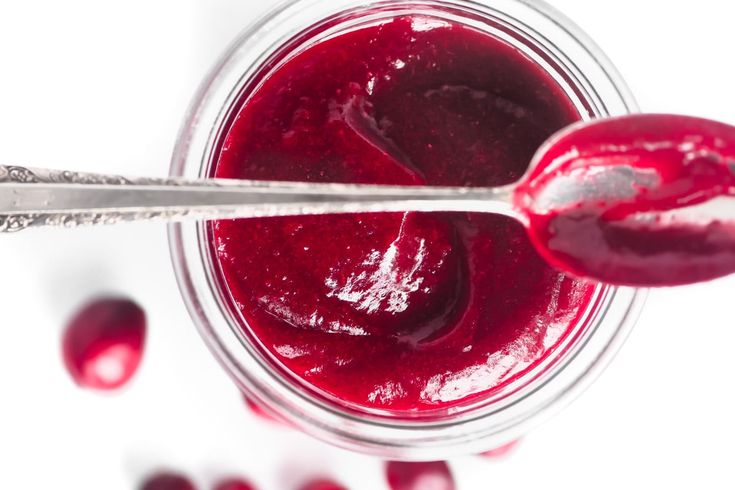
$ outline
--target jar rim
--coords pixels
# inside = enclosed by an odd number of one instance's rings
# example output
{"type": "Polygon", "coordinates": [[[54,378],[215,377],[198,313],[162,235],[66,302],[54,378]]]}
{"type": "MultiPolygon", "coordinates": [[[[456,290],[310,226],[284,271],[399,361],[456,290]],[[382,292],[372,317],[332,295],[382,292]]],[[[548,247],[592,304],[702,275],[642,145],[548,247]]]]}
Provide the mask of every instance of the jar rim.
{"type": "MultiPolygon", "coordinates": [[[[318,438],[346,448],[387,458],[413,460],[441,459],[453,454],[479,452],[510,442],[561,408],[593,381],[613,356],[629,333],[641,307],[646,292],[627,288],[601,287],[603,300],[597,323],[565,360],[540,383],[524,390],[521,398],[509,400],[506,405],[459,421],[443,422],[384,420],[358,416],[303,394],[273,372],[233,328],[233,316],[222,303],[221,283],[212,277],[215,265],[208,251],[206,228],[201,224],[171,224],[169,231],[171,255],[179,287],[187,307],[201,335],[215,356],[241,389],[297,427],[318,438]]],[[[479,14],[513,28],[511,35],[529,36],[539,49],[538,63],[560,64],[564,72],[556,74],[561,84],[568,77],[574,90],[584,95],[578,102],[582,118],[622,114],[637,110],[635,102],[614,67],[594,43],[563,15],[543,2],[524,0],[420,0],[366,2],[362,0],[289,0],[276,7],[243,32],[201,85],[184,120],[172,158],[171,175],[196,178],[207,174],[218,134],[249,76],[258,71],[270,54],[296,35],[328,18],[362,9],[374,12],[376,8],[397,9],[404,7],[412,10],[439,6],[465,9],[466,13],[479,14]]]]}

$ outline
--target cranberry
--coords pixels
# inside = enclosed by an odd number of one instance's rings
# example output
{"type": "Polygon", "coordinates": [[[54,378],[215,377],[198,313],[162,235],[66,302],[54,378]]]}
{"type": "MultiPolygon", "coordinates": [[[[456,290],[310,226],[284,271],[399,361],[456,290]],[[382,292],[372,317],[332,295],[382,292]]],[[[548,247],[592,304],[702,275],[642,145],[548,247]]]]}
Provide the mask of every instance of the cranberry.
{"type": "Polygon", "coordinates": [[[196,490],[194,484],[186,477],[177,473],[161,472],[151,476],[144,482],[140,488],[142,490],[196,490]]]}
{"type": "Polygon", "coordinates": [[[215,486],[213,490],[256,490],[251,484],[240,479],[228,479],[222,481],[215,486]]]}
{"type": "Polygon", "coordinates": [[[386,468],[386,476],[391,490],[455,490],[455,484],[447,463],[443,461],[414,463],[392,461],[387,463],[386,468]]]}
{"type": "Polygon", "coordinates": [[[501,446],[482,453],[479,456],[490,459],[495,458],[502,458],[507,456],[516,448],[520,441],[514,441],[507,444],[501,446]]]}
{"type": "Polygon", "coordinates": [[[279,419],[266,410],[259,404],[251,399],[247,395],[243,394],[243,398],[248,408],[256,415],[260,418],[269,422],[281,424],[283,421],[279,419]]]}
{"type": "Polygon", "coordinates": [[[144,345],[146,329],[146,317],[142,308],[131,300],[123,298],[100,298],[89,303],[76,313],[69,323],[63,338],[63,358],[67,368],[76,383],[83,387],[100,390],[112,390],[123,386],[134,374],[140,362],[144,345]]]}
{"type": "Polygon", "coordinates": [[[314,480],[299,488],[299,490],[346,490],[346,487],[345,487],[330,480],[324,479],[320,479],[318,480],[314,480]]]}

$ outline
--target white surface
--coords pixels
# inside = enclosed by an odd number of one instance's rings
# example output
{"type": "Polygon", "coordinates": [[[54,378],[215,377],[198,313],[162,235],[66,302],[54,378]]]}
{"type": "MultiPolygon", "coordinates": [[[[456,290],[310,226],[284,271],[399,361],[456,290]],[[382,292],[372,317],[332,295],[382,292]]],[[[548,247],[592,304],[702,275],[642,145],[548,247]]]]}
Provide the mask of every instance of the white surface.
{"type": "MultiPolygon", "coordinates": [[[[169,262],[165,230],[161,225],[131,225],[101,229],[39,232],[0,237],[0,304],[3,312],[0,341],[0,489],[133,489],[142,474],[160,465],[181,468],[205,485],[221,474],[235,472],[251,477],[262,489],[287,490],[302,476],[322,472],[337,476],[354,490],[384,490],[380,462],[327,447],[298,434],[259,423],[243,406],[238,393],[200,341],[180,299],[169,262]],[[103,396],[75,389],[61,365],[58,336],[69,313],[88,297],[108,290],[136,297],[149,313],[149,340],[142,368],[129,388],[116,396],[103,396]]],[[[234,35],[272,1],[264,0],[94,1],[0,0],[0,162],[136,175],[165,175],[180,118],[199,80],[234,35]]],[[[735,485],[731,461],[735,436],[732,350],[735,340],[731,298],[735,277],[705,285],[654,292],[632,337],[604,376],[572,406],[529,436],[510,458],[496,463],[470,458],[452,462],[461,490],[497,488],[726,488],[735,485]]],[[[615,2],[556,0],[554,4],[582,26],[618,65],[644,110],[687,113],[735,123],[735,106],[732,102],[735,66],[730,51],[735,4],[725,1],[619,0],[615,2]]]]}

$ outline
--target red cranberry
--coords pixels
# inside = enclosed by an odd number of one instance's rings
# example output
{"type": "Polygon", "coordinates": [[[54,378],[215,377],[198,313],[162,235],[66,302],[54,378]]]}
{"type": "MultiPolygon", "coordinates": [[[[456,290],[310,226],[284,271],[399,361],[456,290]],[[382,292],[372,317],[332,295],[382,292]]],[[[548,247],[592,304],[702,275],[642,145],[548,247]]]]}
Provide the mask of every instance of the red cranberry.
{"type": "Polygon", "coordinates": [[[66,366],[76,383],[83,387],[101,390],[111,390],[123,386],[134,374],[140,362],[146,333],[146,317],[142,308],[129,299],[119,298],[102,298],[91,302],[78,311],[68,324],[63,340],[63,356],[66,366]]]}
{"type": "Polygon", "coordinates": [[[214,488],[214,490],[255,490],[255,488],[249,483],[239,479],[227,479],[217,484],[214,488]]]}
{"type": "Polygon", "coordinates": [[[455,484],[448,465],[445,461],[414,463],[392,461],[387,463],[386,468],[386,476],[391,490],[455,490],[455,484]]]}
{"type": "Polygon", "coordinates": [[[196,490],[195,486],[189,479],[182,475],[175,473],[163,472],[152,475],[144,482],[140,488],[140,490],[196,490]]]}
{"type": "Polygon", "coordinates": [[[520,441],[514,441],[509,443],[491,450],[481,453],[480,452],[480,456],[486,458],[502,458],[507,456],[516,448],[520,441]]]}
{"type": "Polygon", "coordinates": [[[299,490],[346,490],[346,487],[345,487],[330,480],[322,479],[314,480],[299,488],[299,490]]]}
{"type": "Polygon", "coordinates": [[[260,418],[267,421],[272,423],[283,424],[284,421],[276,417],[266,410],[259,404],[251,399],[247,395],[243,394],[243,398],[247,406],[251,411],[260,418]]]}

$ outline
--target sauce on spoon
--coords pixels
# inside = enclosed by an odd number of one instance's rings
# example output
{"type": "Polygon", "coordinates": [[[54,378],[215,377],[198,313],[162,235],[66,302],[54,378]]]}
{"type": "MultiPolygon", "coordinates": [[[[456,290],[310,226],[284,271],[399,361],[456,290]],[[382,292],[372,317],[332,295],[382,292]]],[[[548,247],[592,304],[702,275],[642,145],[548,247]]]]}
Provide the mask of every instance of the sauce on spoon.
{"type": "Polygon", "coordinates": [[[540,254],[551,264],[576,276],[616,284],[640,286],[671,286],[708,280],[735,272],[735,173],[735,127],[694,117],[666,115],[632,115],[573,126],[551,139],[539,152],[536,164],[515,191],[515,205],[526,218],[529,235],[540,254]]]}

